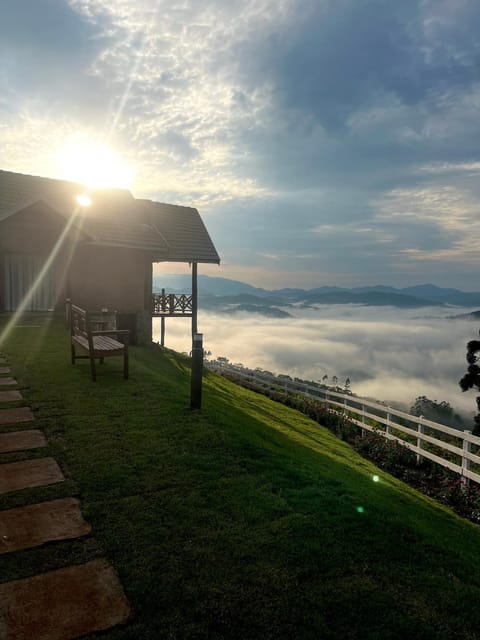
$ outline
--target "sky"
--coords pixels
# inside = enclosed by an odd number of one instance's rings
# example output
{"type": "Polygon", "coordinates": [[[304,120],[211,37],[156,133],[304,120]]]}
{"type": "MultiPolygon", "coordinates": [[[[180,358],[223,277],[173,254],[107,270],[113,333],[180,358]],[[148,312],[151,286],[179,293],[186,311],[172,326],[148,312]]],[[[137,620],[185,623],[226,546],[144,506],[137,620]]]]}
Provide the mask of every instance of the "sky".
{"type": "MultiPolygon", "coordinates": [[[[480,2],[474,0],[145,0],[2,0],[0,27],[0,169],[75,180],[82,167],[98,178],[108,166],[135,195],[198,208],[222,259],[222,266],[201,266],[201,273],[237,279],[266,288],[374,285],[408,286],[425,282],[478,291],[478,240],[480,232],[480,2]]],[[[175,264],[169,271],[182,272],[175,264]]]]}

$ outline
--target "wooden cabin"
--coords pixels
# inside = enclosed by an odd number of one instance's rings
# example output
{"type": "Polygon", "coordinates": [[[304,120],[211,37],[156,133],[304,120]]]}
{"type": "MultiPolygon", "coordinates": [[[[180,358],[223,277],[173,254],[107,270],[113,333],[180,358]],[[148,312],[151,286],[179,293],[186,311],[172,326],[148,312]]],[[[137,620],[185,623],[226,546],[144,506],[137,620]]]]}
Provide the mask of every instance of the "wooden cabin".
{"type": "Polygon", "coordinates": [[[156,310],[152,293],[152,269],[154,262],[188,262],[192,267],[192,296],[189,307],[182,315],[192,315],[192,330],[196,331],[196,276],[198,263],[219,263],[220,259],[200,216],[195,208],[167,204],[136,198],[126,189],[87,189],[81,184],[0,170],[0,311],[47,311],[63,309],[67,298],[79,306],[93,310],[117,310],[120,323],[131,330],[137,342],[144,343],[152,340],[152,315],[169,315],[168,305],[157,300],[156,310]]]}

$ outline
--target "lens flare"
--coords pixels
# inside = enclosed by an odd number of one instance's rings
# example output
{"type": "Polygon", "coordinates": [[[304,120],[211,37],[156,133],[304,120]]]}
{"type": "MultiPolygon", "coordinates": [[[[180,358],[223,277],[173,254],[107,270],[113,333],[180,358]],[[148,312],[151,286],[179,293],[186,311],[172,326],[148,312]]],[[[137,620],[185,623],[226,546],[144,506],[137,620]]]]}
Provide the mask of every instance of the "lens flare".
{"type": "Polygon", "coordinates": [[[90,197],[86,194],[82,193],[83,194],[79,194],[76,196],[76,200],[79,205],[83,207],[87,207],[91,205],[92,201],[90,197]]]}

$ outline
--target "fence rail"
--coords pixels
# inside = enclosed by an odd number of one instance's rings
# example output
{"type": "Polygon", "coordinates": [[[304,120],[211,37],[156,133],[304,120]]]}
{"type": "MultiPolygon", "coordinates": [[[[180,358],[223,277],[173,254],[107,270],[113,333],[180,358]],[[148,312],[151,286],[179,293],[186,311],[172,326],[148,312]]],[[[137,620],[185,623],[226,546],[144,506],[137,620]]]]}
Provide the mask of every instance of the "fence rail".
{"type": "Polygon", "coordinates": [[[207,367],[220,373],[244,379],[258,386],[282,391],[288,394],[300,394],[323,402],[334,410],[348,416],[351,421],[362,429],[378,433],[391,440],[399,442],[415,453],[418,461],[423,458],[428,459],[462,476],[466,483],[470,480],[480,484],[480,437],[472,435],[471,431],[462,431],[402,411],[364,398],[330,389],[313,383],[293,380],[287,376],[276,376],[272,374],[238,367],[216,361],[209,361],[205,363],[207,367]]]}

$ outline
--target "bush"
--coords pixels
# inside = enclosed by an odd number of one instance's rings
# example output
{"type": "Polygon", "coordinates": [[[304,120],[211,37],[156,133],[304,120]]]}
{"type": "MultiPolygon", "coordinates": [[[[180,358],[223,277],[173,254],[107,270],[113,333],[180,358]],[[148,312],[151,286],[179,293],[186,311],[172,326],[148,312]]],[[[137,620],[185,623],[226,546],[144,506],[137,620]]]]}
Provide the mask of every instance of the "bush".
{"type": "Polygon", "coordinates": [[[475,522],[480,522],[480,487],[474,483],[466,484],[462,478],[452,472],[445,471],[439,483],[436,498],[440,501],[454,509],[458,514],[468,518],[475,522]]]}
{"type": "Polygon", "coordinates": [[[405,470],[416,466],[416,455],[408,448],[397,441],[387,440],[381,433],[370,432],[362,436],[357,436],[354,442],[354,448],[365,457],[373,461],[376,465],[398,477],[404,478],[405,474],[405,470]]]}

